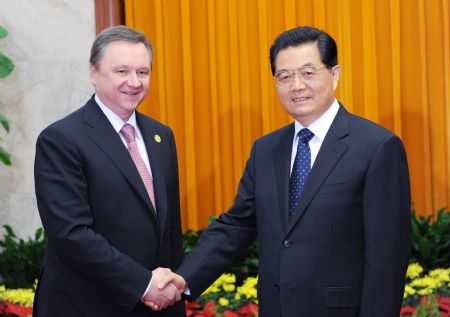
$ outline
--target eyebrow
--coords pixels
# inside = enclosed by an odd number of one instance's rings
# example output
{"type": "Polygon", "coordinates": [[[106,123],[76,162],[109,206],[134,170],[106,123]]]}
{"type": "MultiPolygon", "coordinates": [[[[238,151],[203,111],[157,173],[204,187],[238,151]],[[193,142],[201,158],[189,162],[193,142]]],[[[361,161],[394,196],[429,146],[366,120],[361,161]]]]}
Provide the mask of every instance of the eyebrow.
{"type": "Polygon", "coordinates": [[[285,68],[277,70],[276,73],[278,73],[282,71],[291,71],[293,69],[295,70],[301,68],[311,66],[319,67],[317,66],[311,62],[307,62],[300,66],[295,68],[290,69],[285,68]]]}
{"type": "MultiPolygon", "coordinates": [[[[118,65],[113,68],[114,69],[119,69],[123,68],[127,69],[134,68],[127,64],[120,64],[122,65],[118,65]]],[[[150,71],[151,69],[150,67],[144,66],[143,67],[139,67],[135,69],[142,70],[146,70],[150,71]]]]}

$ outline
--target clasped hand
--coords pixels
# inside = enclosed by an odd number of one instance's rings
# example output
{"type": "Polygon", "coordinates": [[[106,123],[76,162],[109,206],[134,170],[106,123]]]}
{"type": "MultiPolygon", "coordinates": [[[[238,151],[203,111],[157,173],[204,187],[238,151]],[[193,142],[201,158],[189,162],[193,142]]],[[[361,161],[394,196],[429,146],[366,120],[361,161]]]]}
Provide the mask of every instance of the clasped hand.
{"type": "Polygon", "coordinates": [[[181,299],[181,294],[186,290],[186,282],[184,278],[174,273],[169,268],[158,268],[152,271],[153,274],[150,288],[145,296],[141,300],[144,304],[153,310],[162,310],[172,305],[181,299]]]}

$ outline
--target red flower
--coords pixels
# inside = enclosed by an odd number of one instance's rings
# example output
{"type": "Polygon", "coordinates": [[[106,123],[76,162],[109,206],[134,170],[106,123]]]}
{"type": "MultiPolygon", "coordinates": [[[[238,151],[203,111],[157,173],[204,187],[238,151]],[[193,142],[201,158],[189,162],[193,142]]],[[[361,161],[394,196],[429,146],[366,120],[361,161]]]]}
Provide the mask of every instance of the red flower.
{"type": "Polygon", "coordinates": [[[231,310],[225,310],[223,314],[224,316],[225,317],[239,317],[241,316],[237,313],[231,310]]]}
{"type": "Polygon", "coordinates": [[[416,309],[415,307],[407,306],[403,306],[402,308],[401,306],[400,317],[411,317],[414,313],[416,309]]]}
{"type": "Polygon", "coordinates": [[[245,305],[240,309],[239,309],[238,313],[240,317],[253,317],[257,315],[258,313],[258,307],[256,304],[250,303],[245,305]]]}
{"type": "Polygon", "coordinates": [[[438,295],[435,295],[436,300],[437,300],[440,311],[440,313],[442,316],[449,317],[450,315],[450,297],[442,297],[438,295]]]}
{"type": "Polygon", "coordinates": [[[15,315],[19,317],[26,317],[32,314],[32,308],[26,307],[16,304],[11,303],[7,301],[3,301],[3,305],[0,306],[0,313],[9,314],[15,315]]]}
{"type": "Polygon", "coordinates": [[[191,302],[185,301],[186,312],[187,316],[188,317],[194,316],[195,312],[199,310],[201,307],[201,305],[199,303],[195,302],[191,302]]]}
{"type": "Polygon", "coordinates": [[[205,305],[203,310],[198,313],[193,316],[195,317],[216,317],[217,307],[213,301],[210,301],[205,305]]]}

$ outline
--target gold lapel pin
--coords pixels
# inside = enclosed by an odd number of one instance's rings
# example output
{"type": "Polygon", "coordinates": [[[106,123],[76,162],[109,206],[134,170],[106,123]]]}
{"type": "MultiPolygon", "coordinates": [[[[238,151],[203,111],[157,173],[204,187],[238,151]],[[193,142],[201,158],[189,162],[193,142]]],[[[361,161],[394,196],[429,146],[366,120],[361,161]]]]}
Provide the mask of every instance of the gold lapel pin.
{"type": "Polygon", "coordinates": [[[162,142],[161,141],[161,138],[157,133],[154,137],[155,141],[158,143],[162,142]]]}

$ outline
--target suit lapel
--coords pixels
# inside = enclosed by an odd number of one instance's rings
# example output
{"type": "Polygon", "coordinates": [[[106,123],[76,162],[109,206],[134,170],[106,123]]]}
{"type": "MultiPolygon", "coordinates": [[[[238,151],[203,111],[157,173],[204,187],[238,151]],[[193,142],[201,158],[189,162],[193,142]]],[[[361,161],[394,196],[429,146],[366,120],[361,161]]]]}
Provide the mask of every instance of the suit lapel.
{"type": "Polygon", "coordinates": [[[341,105],[339,110],[323,142],[304,188],[301,198],[296,208],[296,212],[294,217],[289,224],[286,234],[287,236],[289,233],[305,212],[310,203],[325,180],[347,149],[347,145],[340,140],[348,134],[348,125],[349,115],[341,105]]]}
{"type": "Polygon", "coordinates": [[[142,134],[149,158],[153,179],[153,184],[155,193],[157,208],[157,214],[161,229],[164,228],[167,215],[167,194],[164,173],[163,175],[164,167],[164,158],[161,151],[161,143],[170,141],[168,140],[161,139],[161,133],[151,121],[145,120],[144,116],[137,112],[136,113],[136,119],[142,134]],[[158,135],[160,142],[155,141],[158,135]]]}
{"type": "Polygon", "coordinates": [[[281,223],[284,233],[288,226],[288,221],[289,183],[290,169],[292,146],[295,131],[294,124],[290,124],[287,128],[280,136],[280,143],[275,147],[274,156],[274,162],[278,196],[280,206],[279,210],[281,223]]]}
{"type": "Polygon", "coordinates": [[[113,127],[94,100],[95,99],[91,99],[86,106],[84,114],[84,119],[85,123],[91,126],[92,130],[90,136],[93,140],[104,152],[111,160],[112,162],[124,176],[128,181],[131,187],[135,189],[145,202],[152,214],[155,215],[154,210],[143,182],[129,154],[120,137],[116,132],[113,127]]]}

